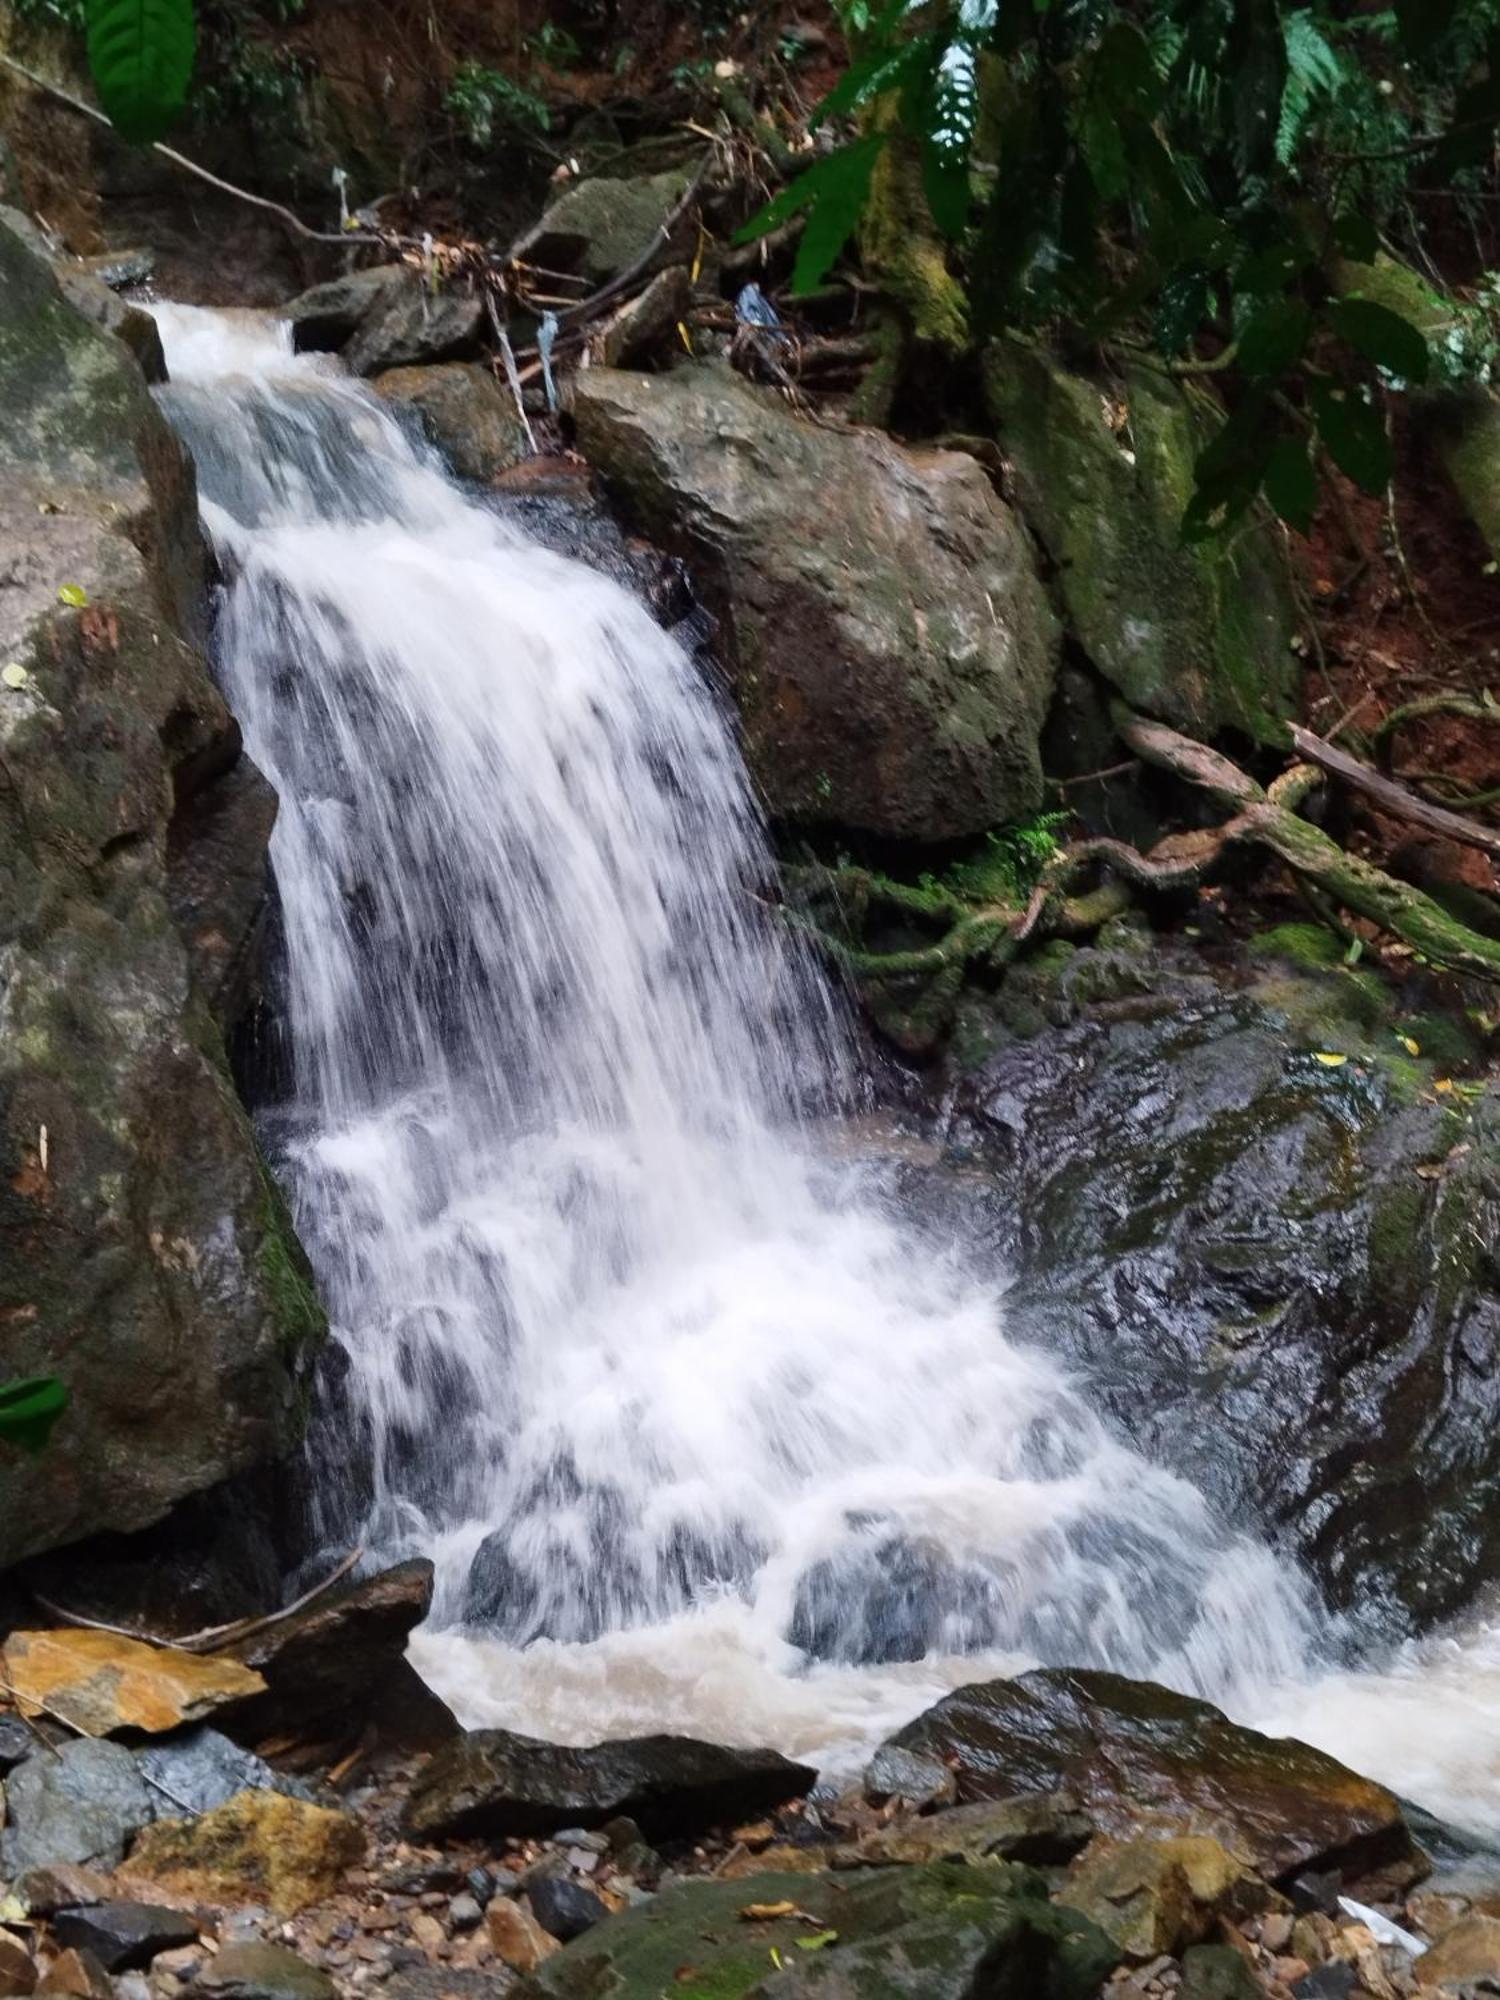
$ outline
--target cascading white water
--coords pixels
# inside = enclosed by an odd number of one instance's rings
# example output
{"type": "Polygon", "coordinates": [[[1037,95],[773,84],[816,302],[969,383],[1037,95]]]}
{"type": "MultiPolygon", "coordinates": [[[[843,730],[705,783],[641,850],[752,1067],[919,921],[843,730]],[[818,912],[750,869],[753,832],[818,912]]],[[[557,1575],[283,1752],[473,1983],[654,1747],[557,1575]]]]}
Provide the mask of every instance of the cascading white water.
{"type": "Polygon", "coordinates": [[[227,567],[219,665],[251,750],[282,798],[273,854],[286,930],[286,1015],[296,1080],[272,1141],[340,1343],[348,1351],[346,1450],[368,1460],[374,1498],[360,1537],[379,1554],[431,1553],[439,1566],[438,1603],[414,1656],[464,1717],[578,1742],[664,1726],[846,1762],[949,1685],[1038,1661],[1108,1665],[1204,1692],[1243,1712],[1304,1671],[1313,1652],[1303,1587],[1268,1551],[1218,1525],[1197,1492],[1115,1441],[1051,1360],[1007,1342],[996,1293],[902,1220],[869,1169],[818,1146],[812,1117],[848,1097],[839,1010],[761,906],[768,858],[729,727],[691,659],[620,585],[545,550],[447,479],[368,392],[323,361],[293,358],[283,329],[257,318],[158,308],[174,380],[165,404],[197,455],[206,518],[227,567]]]}

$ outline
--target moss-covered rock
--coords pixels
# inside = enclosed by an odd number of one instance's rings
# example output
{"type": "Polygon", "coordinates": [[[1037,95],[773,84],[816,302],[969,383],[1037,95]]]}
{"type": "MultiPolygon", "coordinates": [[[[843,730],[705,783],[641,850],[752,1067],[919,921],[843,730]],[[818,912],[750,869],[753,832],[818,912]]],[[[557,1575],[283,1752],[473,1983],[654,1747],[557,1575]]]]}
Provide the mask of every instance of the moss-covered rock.
{"type": "Polygon", "coordinates": [[[265,894],[269,798],[195,644],[205,619],[205,566],[191,465],[156,411],[132,355],[65,302],[47,265],[0,228],[0,533],[8,587],[0,592],[0,1307],[5,1374],[58,1373],[73,1399],[51,1450],[35,1463],[0,1454],[0,1564],[103,1528],[134,1529],[291,1438],[299,1416],[298,1372],[322,1325],[295,1240],[270,1212],[261,1157],[231,1082],[210,997],[228,1005],[230,963],[243,969],[265,894]],[[201,843],[231,794],[250,805],[220,856],[237,856],[221,878],[201,843]]]}
{"type": "Polygon", "coordinates": [[[939,1864],[854,1876],[764,1873],[739,1881],[684,1880],[649,1903],[599,1926],[542,1965],[523,1990],[533,2000],[590,2000],[598,1994],[677,1995],[696,2000],[902,2000],[1091,2000],[1118,1959],[1114,1948],[1086,1918],[1048,1901],[1045,1881],[1029,1869],[999,1862],[981,1869],[939,1864]]]}
{"type": "Polygon", "coordinates": [[[1057,631],[1024,534],[975,461],[962,453],[906,450],[885,437],[811,424],[721,366],[693,365],[656,377],[593,368],[577,376],[572,401],[580,443],[640,523],[688,557],[722,622],[724,647],[743,721],[746,757],[773,813],[787,821],[834,824],[871,835],[934,842],[966,837],[1034,811],[1042,796],[1038,742],[1057,668],[1057,631]]]}
{"type": "Polygon", "coordinates": [[[1137,709],[1200,736],[1231,727],[1259,741],[1280,741],[1294,702],[1298,666],[1290,645],[1297,626],[1289,576],[1274,529],[1253,520],[1222,542],[1185,546],[1180,523],[1193,491],[1193,462],[1205,434],[1185,390],[1154,368],[1130,366],[1119,383],[1075,372],[1047,352],[1018,338],[993,341],[984,358],[985,390],[1000,442],[1014,469],[1020,510],[1053,561],[1064,620],[1099,673],[1137,709]]]}
{"type": "Polygon", "coordinates": [[[687,169],[673,168],[656,174],[626,178],[588,178],[564,190],[523,245],[520,253],[543,268],[578,272],[600,285],[665,243],[663,230],[692,181],[687,169]]]}

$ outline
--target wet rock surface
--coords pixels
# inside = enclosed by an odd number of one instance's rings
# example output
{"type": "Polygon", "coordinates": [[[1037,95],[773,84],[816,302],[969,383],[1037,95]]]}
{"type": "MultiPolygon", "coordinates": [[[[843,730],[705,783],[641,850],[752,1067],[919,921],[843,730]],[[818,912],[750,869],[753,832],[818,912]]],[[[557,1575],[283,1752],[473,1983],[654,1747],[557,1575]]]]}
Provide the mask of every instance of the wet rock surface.
{"type": "Polygon", "coordinates": [[[679,1835],[736,1818],[745,1818],[807,1792],[817,1773],[770,1751],[741,1751],[670,1736],[623,1740],[580,1750],[542,1742],[498,1729],[468,1733],[435,1757],[413,1793],[405,1820],[412,1835],[424,1837],[470,1833],[545,1834],[563,1827],[596,1827],[626,1815],[649,1835],[666,1825],[679,1835]]]}
{"type": "Polygon", "coordinates": [[[174,1909],[134,1902],[105,1902],[85,1908],[59,1911],[53,1918],[53,1933],[63,1948],[90,1952],[110,1973],[143,1967],[165,1951],[197,1942],[198,1926],[192,1917],[174,1909]]]}
{"type": "Polygon", "coordinates": [[[0,1667],[14,1696],[36,1713],[44,1708],[89,1737],[104,1737],[128,1731],[159,1735],[265,1691],[262,1677],[237,1662],[150,1645],[100,1630],[15,1632],[0,1650],[0,1667]]]}
{"type": "Polygon", "coordinates": [[[453,362],[438,365],[397,367],[375,376],[370,386],[395,409],[409,411],[430,443],[438,449],[458,477],[485,485],[529,456],[530,445],[513,400],[500,390],[490,369],[477,363],[453,362]]]}
{"type": "MultiPolygon", "coordinates": [[[[1407,1866],[1413,1880],[1425,1872],[1394,1796],[1320,1752],[1288,1739],[1272,1739],[1233,1723],[1207,1703],[1115,1675],[1051,1669],[958,1689],[890,1739],[898,1750],[951,1769],[961,1803],[1066,1788],[1101,1833],[1122,1836],[1151,1815],[1214,1837],[1272,1882],[1315,1868],[1339,1868],[1355,1876],[1393,1865],[1407,1866]]],[[[866,1775],[867,1790],[885,1792],[879,1752],[866,1775]]]]}
{"type": "Polygon", "coordinates": [[[973,458],[947,451],[910,452],[873,432],[836,432],[798,419],[775,394],[750,387],[724,367],[694,364],[657,377],[590,368],[575,380],[572,409],[581,447],[640,525],[689,559],[720,621],[721,650],[733,679],[749,766],[774,816],[924,842],[956,838],[1033,811],[1042,796],[1038,741],[1057,666],[1057,632],[1024,534],[973,458]]]}
{"type": "Polygon", "coordinates": [[[13,1879],[31,1869],[59,1863],[112,1868],[122,1860],[128,1839],[151,1818],[152,1805],[145,1781],[128,1749],[116,1744],[79,1738],[54,1748],[40,1746],[8,1776],[5,1783],[6,1829],[0,1837],[0,1874],[13,1879]]]}

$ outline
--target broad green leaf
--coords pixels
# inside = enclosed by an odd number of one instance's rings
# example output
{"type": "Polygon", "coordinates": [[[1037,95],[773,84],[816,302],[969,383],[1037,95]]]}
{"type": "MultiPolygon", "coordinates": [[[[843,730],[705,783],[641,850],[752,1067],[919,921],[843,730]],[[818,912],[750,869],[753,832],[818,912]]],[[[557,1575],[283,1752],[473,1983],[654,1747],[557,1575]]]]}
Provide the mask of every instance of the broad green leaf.
{"type": "Polygon", "coordinates": [[[1149,119],[1155,115],[1163,99],[1164,83],[1153,58],[1149,43],[1136,27],[1119,20],[1107,30],[1100,43],[1096,57],[1093,80],[1116,107],[1149,119]]]}
{"type": "Polygon", "coordinates": [[[1202,542],[1230,526],[1246,512],[1260,490],[1274,442],[1264,393],[1252,392],[1199,454],[1194,467],[1196,490],[1183,518],[1182,533],[1185,542],[1202,542]]]}
{"type": "Polygon", "coordinates": [[[1124,143],[1114,111],[1101,92],[1093,92],[1078,119],[1076,130],[1077,141],[1102,198],[1108,201],[1118,200],[1127,193],[1129,185],[1129,172],[1124,143]]]}
{"type": "Polygon", "coordinates": [[[1266,497],[1279,517],[1298,532],[1305,534],[1311,530],[1318,494],[1318,482],[1307,440],[1284,435],[1276,441],[1266,465],[1263,484],[1266,497]]]}
{"type": "Polygon", "coordinates": [[[1234,272],[1234,285],[1237,293],[1280,292],[1296,276],[1315,260],[1313,248],[1296,224],[1286,219],[1277,230],[1256,243],[1240,260],[1234,272]]]}
{"type": "Polygon", "coordinates": [[[34,1454],[44,1448],[56,1423],[67,1407],[68,1392],[62,1383],[49,1376],[10,1382],[0,1387],[0,1440],[34,1454]]]}
{"type": "Polygon", "coordinates": [[[57,594],[58,600],[65,605],[74,608],[85,608],[88,603],[88,596],[83,587],[75,583],[68,583],[59,587],[57,594]]]}
{"type": "Polygon", "coordinates": [[[818,106],[811,120],[809,129],[815,130],[830,118],[848,116],[875,98],[903,83],[934,60],[938,38],[930,32],[916,37],[895,50],[880,43],[851,67],[818,106]]]}
{"type": "Polygon", "coordinates": [[[1281,374],[1300,358],[1306,346],[1312,322],[1311,312],[1300,300],[1281,297],[1267,300],[1251,317],[1238,341],[1238,360],[1245,373],[1255,379],[1271,379],[1281,374]]]}
{"type": "Polygon", "coordinates": [[[1393,471],[1392,452],[1380,414],[1362,386],[1322,380],[1310,383],[1310,396],[1321,439],[1337,467],[1366,492],[1378,495],[1385,491],[1393,471]]]}
{"type": "Polygon", "coordinates": [[[102,106],[124,138],[144,144],[159,139],[183,110],[192,76],[196,44],[194,0],[85,0],[88,60],[102,106]]]}
{"type": "Polygon", "coordinates": [[[940,229],[951,238],[960,235],[967,221],[970,202],[969,161],[978,119],[979,103],[977,57],[974,48],[961,38],[952,41],[942,54],[933,73],[926,123],[926,142],[923,149],[924,183],[932,213],[940,229]]]}
{"type": "Polygon", "coordinates": [[[1329,320],[1338,334],[1379,367],[1409,383],[1426,383],[1430,370],[1430,356],[1426,338],[1414,324],[1392,310],[1372,300],[1351,296],[1333,304],[1328,311],[1329,320]]]}
{"type": "Polygon", "coordinates": [[[809,212],[793,275],[793,292],[802,293],[817,287],[856,228],[868,196],[874,167],[886,143],[886,134],[872,133],[821,159],[760,210],[737,234],[736,241],[743,244],[757,239],[805,210],[809,212]]]}

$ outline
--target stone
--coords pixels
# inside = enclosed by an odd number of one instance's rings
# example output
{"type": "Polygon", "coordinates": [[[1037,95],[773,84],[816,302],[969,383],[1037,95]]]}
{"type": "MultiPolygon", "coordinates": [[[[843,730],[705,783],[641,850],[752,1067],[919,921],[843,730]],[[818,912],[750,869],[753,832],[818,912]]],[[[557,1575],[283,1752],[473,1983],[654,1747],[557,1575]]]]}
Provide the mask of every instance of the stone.
{"type": "Polygon", "coordinates": [[[417,272],[404,269],[393,284],[381,291],[340,355],[356,375],[373,376],[394,368],[459,358],[477,351],[483,318],[483,305],[477,294],[460,288],[430,290],[417,272]]]}
{"type": "Polygon", "coordinates": [[[1062,1787],[1076,1795],[1101,1832],[1128,1839],[1147,1815],[1217,1839],[1271,1882],[1287,1879],[1308,1866],[1338,1867],[1350,1882],[1379,1868],[1405,1866],[1413,1881],[1426,1872],[1394,1796],[1322,1753],[1290,1739],[1271,1739],[1242,1727],[1205,1702],[1110,1673],[1051,1669],[957,1689],[890,1739],[899,1746],[950,1763],[962,1803],[1062,1787]]]}
{"type": "Polygon", "coordinates": [[[733,1750],[683,1737],[663,1736],[608,1742],[586,1749],[550,1744],[499,1729],[468,1732],[433,1758],[414,1786],[403,1819],[409,1836],[425,1841],[470,1834],[546,1835],[560,1826],[597,1826],[626,1814],[650,1836],[658,1827],[680,1839],[717,1825],[732,1823],[807,1793],[817,1773],[768,1750],[733,1750]]]}
{"type": "Polygon", "coordinates": [[[213,1810],[247,1789],[270,1789],[303,1799],[312,1797],[304,1782],[273,1770],[263,1759],[237,1745],[216,1730],[201,1728],[143,1748],[137,1760],[157,1799],[157,1817],[175,1817],[180,1809],[200,1813],[213,1810]]]}
{"type": "Polygon", "coordinates": [[[449,1923],[456,1932],[467,1932],[476,1929],[483,1919],[483,1907],[472,1895],[465,1893],[454,1898],[449,1907],[449,1923]]]}
{"type": "Polygon", "coordinates": [[[1232,727],[1261,742],[1283,742],[1301,671],[1290,644],[1299,627],[1289,570],[1275,524],[1252,519],[1227,540],[1187,545],[1181,537],[1181,519],[1193,491],[1193,462],[1204,440],[1183,387],[1144,365],[1125,367],[1122,387],[1072,371],[1036,344],[1003,338],[990,344],[985,363],[985,390],[1002,449],[1012,468],[1019,510],[1052,561],[1067,628],[1097,670],[1134,707],[1201,737],[1232,727]]]}
{"type": "Polygon", "coordinates": [[[1435,1940],[1430,1950],[1415,1962],[1414,1969],[1417,1980],[1423,1987],[1455,1987],[1483,1979],[1500,1981],[1500,1918],[1476,1911],[1464,1916],[1435,1940]]]}
{"type": "Polygon", "coordinates": [[[404,267],[396,263],[362,269],[313,287],[281,306],[279,316],[290,322],[294,348],[298,351],[332,351],[344,346],[379,302],[403,279],[404,267]]]}
{"type": "Polygon", "coordinates": [[[634,366],[667,343],[679,346],[677,329],[692,307],[692,284],[686,267],[673,265],[657,274],[640,294],[629,300],[606,322],[597,336],[599,361],[609,369],[634,366]]]}
{"type": "Polygon", "coordinates": [[[114,1891],[109,1876],[79,1865],[55,1864],[27,1870],[14,1884],[15,1892],[32,1916],[48,1917],[60,1910],[85,1908],[108,1900],[114,1891]]]}
{"type": "Polygon", "coordinates": [[[527,1894],[534,1916],[543,1929],[561,1942],[566,1943],[581,1935],[609,1914],[607,1906],[591,1889],[563,1874],[538,1874],[529,1879],[527,1894]]]}
{"type": "Polygon", "coordinates": [[[1069,1793],[1058,1791],[952,1808],[935,1813],[908,1818],[862,1837],[849,1855],[850,1862],[868,1866],[919,1865],[930,1862],[978,1862],[993,1858],[1044,1867],[1065,1865],[1087,1845],[1094,1833],[1093,1821],[1069,1793]]]}
{"type": "Polygon", "coordinates": [[[1197,1945],[1184,1952],[1182,1964],[1182,1979],[1177,2000],[1262,2000],[1264,1989],[1238,1950],[1226,1945],[1197,1945]]]}
{"type": "Polygon", "coordinates": [[[197,1922],[178,1910],[135,1902],[106,1902],[84,1908],[58,1911],[53,1919],[53,1935],[64,1948],[90,1952],[111,1973],[148,1966],[160,1953],[195,1944],[199,1935],[197,1922]]]}
{"type": "Polygon", "coordinates": [[[443,455],[452,471],[460,478],[487,485],[531,455],[531,448],[513,399],[500,389],[491,370],[477,362],[449,362],[434,365],[397,367],[375,376],[370,387],[393,407],[411,411],[428,441],[443,455]]]}
{"type": "Polygon", "coordinates": [[[262,1692],[266,1684],[257,1673],[222,1655],[202,1656],[98,1631],[69,1627],[53,1631],[14,1632],[0,1651],[0,1666],[22,1708],[38,1713],[48,1708],[86,1736],[102,1737],[126,1731],[159,1734],[199,1720],[230,1703],[262,1692]]]}
{"type": "Polygon", "coordinates": [[[247,1791],[196,1820],[162,1820],[144,1832],[131,1853],[127,1874],[132,1886],[149,1884],[170,1893],[190,1895],[199,1900],[261,1904],[277,1916],[288,1916],[334,1893],[347,1869],[364,1859],[364,1831],[349,1815],[270,1792],[247,1791]]]}
{"type": "Polygon", "coordinates": [[[0,1715],[0,1776],[34,1752],[39,1747],[36,1731],[18,1715],[0,1715]]]}
{"type": "Polygon", "coordinates": [[[877,1749],[865,1774],[865,1787],[868,1795],[879,1804],[895,1799],[917,1809],[952,1805],[957,1795],[954,1777],[948,1766],[935,1758],[918,1756],[894,1743],[888,1742],[877,1749]]]}
{"type": "Polygon", "coordinates": [[[384,1738],[413,1748],[437,1745],[459,1735],[458,1724],[444,1704],[423,1683],[405,1655],[409,1634],[427,1615],[432,1599],[433,1565],[425,1559],[412,1559],[370,1576],[341,1584],[298,1612],[271,1624],[235,1649],[235,1656],[264,1679],[266,1692],[223,1710],[216,1720],[237,1742],[253,1744],[278,1734],[348,1733],[374,1723],[384,1738]]]}
{"type": "Polygon", "coordinates": [[[1040,2000],[1093,2000],[1117,1958],[1112,1946],[1085,1918],[1048,1902],[1045,1881],[1031,1870],[998,1864],[982,1870],[939,1865],[856,1875],[759,1875],[748,1881],[683,1880],[647,1904],[616,1915],[548,1959],[533,1975],[531,1991],[550,2000],[585,2000],[600,1993],[713,1995],[715,2000],[796,2000],[816,1994],[830,2000],[968,2000],[980,1993],[1040,2000]],[[814,1951],[798,1940],[820,1939],[814,1951]]]}
{"type": "Polygon", "coordinates": [[[40,1993],[71,1996],[71,2000],[115,2000],[114,1985],[108,1973],[91,1953],[69,1950],[60,1954],[49,1967],[36,1990],[40,1993]]]}
{"type": "Polygon", "coordinates": [[[0,1928],[0,1996],[25,1996],[34,1993],[40,1977],[37,1966],[22,1940],[12,1932],[0,1928]]]}
{"type": "Polygon", "coordinates": [[[1164,1954],[1173,1955],[1209,1936],[1221,1916],[1239,1921],[1266,1908],[1274,1894],[1218,1841],[1202,1835],[1095,1842],[1073,1865],[1059,1891],[1060,1899],[1092,1919],[1113,1941],[1126,1959],[1142,1965],[1164,1954]]]}
{"type": "Polygon", "coordinates": [[[337,1989],[331,1977],[290,1950],[277,1944],[241,1941],[227,1944],[200,1970],[193,1991],[222,2000],[333,2000],[337,1989]]]}
{"type": "Polygon", "coordinates": [[[880,433],[816,426],[720,364],[693,364],[651,377],[595,367],[578,373],[570,390],[578,443],[640,527],[685,559],[720,624],[719,643],[741,716],[747,764],[776,819],[836,826],[879,838],[926,842],[956,841],[1033,812],[1041,801],[1039,738],[1058,668],[1058,631],[1024,532],[975,459],[958,452],[906,449],[880,433]]]}
{"type": "MultiPolygon", "coordinates": [[[[977,1255],[999,1260],[1007,1277],[1007,1323],[1014,1337],[1055,1355],[1089,1381],[1089,1398],[1152,1462],[1170,1467],[1204,1492],[1222,1519],[1265,1524],[1315,1578],[1323,1600],[1383,1645],[1393,1631],[1420,1633],[1457,1615],[1500,1570],[1500,1379],[1486,1357],[1500,1354],[1500,1280],[1484,1246],[1500,1237],[1500,1089],[1469,1097],[1457,1118],[1431,1086],[1443,1073],[1398,1040],[1402,1002],[1374,971],[1327,962],[1326,931],[1287,925],[1255,941],[1244,961],[1217,978],[1185,950],[1061,947],[1010,978],[975,1030],[1005,1039],[958,1083],[955,1108],[964,1172],[903,1170],[913,1200],[941,1203],[950,1231],[967,1187],[977,1255]],[[1373,1462],[1355,1446],[1366,1435],[1382,1439],[1373,1462]],[[1326,1050],[1349,1056],[1341,1067],[1317,1062],[1326,1050]]],[[[1111,1665],[1083,1626],[1064,1631],[1051,1653],[1081,1666],[1111,1665]]],[[[1165,1620],[1191,1620],[1191,1591],[1177,1599],[1165,1564],[1165,1620]]]]}
{"type": "Polygon", "coordinates": [[[663,255],[670,253],[662,231],[690,185],[690,174],[679,168],[653,175],[620,179],[586,179],[569,186],[548,209],[537,226],[518,248],[520,257],[549,269],[576,272],[597,283],[605,283],[659,247],[663,255]]]}
{"type": "MultiPolygon", "coordinates": [[[[0,817],[0,949],[6,1030],[0,1041],[0,1311],[7,1375],[65,1375],[71,1401],[50,1449],[35,1459],[0,1453],[0,1568],[99,1531],[132,1532],[161,1519],[175,1504],[291,1444],[302,1420],[301,1381],[326,1324],[224,1060],[223,1030],[192,983],[189,953],[171,918],[169,880],[190,836],[178,817],[180,796],[215,785],[242,761],[238,732],[207,667],[207,554],[198,520],[194,474],[129,353],[65,301],[51,267],[0,226],[0,573],[0,662],[13,669],[0,693],[0,748],[9,776],[0,817]],[[85,601],[59,601],[65,583],[85,601]]],[[[245,860],[267,889],[264,842],[245,860]]]]}
{"type": "Polygon", "coordinates": [[[500,1899],[490,1904],[485,1917],[487,1934],[496,1957],[504,1964],[523,1974],[534,1972],[546,1959],[561,1949],[559,1942],[545,1930],[532,1914],[527,1902],[500,1899]]]}
{"type": "Polygon", "coordinates": [[[122,299],[99,278],[61,258],[53,260],[53,268],[64,297],[84,317],[121,341],[134,357],[148,383],[157,384],[167,381],[165,356],[157,323],[151,313],[122,299]]]}
{"type": "Polygon", "coordinates": [[[152,1806],[145,1783],[131,1754],[118,1744],[77,1738],[62,1744],[56,1752],[39,1750],[9,1774],[4,1788],[8,1823],[0,1841],[0,1875],[12,1879],[33,1870],[61,1863],[113,1868],[122,1859],[128,1838],[152,1818],[152,1806]]]}

